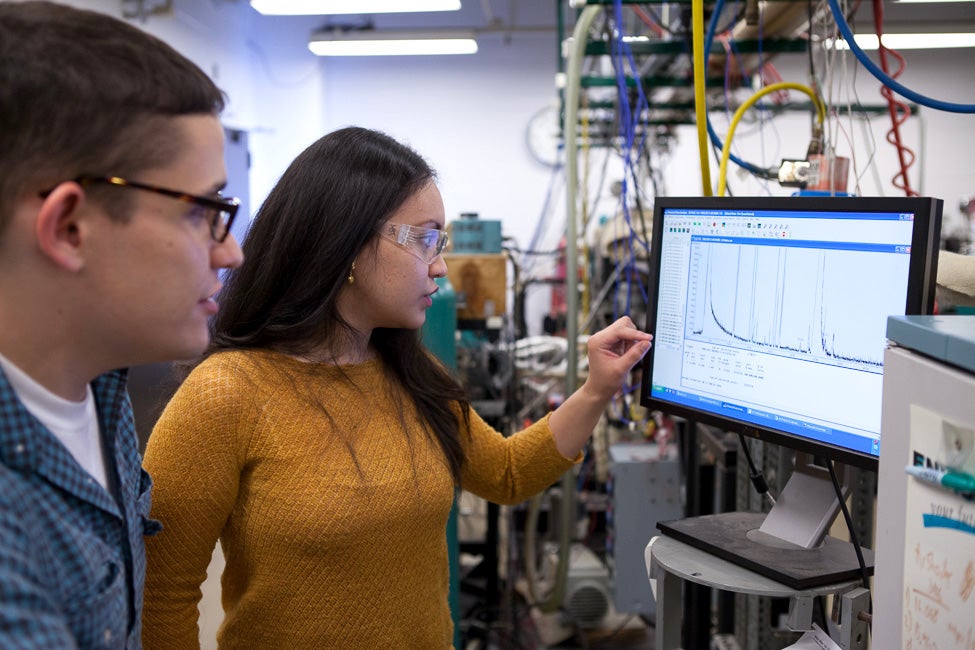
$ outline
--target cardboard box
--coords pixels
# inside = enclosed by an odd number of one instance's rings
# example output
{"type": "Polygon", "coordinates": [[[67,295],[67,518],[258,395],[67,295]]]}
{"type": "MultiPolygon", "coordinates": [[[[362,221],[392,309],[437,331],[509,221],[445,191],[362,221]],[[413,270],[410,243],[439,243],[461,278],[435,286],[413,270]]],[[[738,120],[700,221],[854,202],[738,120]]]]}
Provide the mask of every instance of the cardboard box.
{"type": "Polygon", "coordinates": [[[504,254],[474,254],[444,253],[443,256],[448,268],[448,277],[457,295],[458,319],[485,319],[506,313],[506,279],[507,259],[504,254]]]}

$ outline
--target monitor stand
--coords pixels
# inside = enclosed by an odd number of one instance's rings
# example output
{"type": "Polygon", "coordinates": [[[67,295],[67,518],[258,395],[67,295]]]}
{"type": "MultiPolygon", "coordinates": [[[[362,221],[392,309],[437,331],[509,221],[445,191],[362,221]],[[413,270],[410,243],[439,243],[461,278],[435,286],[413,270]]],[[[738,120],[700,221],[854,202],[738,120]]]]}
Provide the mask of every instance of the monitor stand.
{"type": "MultiPolygon", "coordinates": [[[[825,469],[815,464],[809,455],[798,454],[794,473],[770,513],[734,512],[700,516],[658,523],[657,528],[666,535],[777,581],[794,589],[805,589],[861,578],[860,566],[853,544],[827,536],[826,532],[840,509],[833,485],[825,469]]],[[[862,548],[868,575],[873,573],[873,554],[870,549],[862,548]]]]}

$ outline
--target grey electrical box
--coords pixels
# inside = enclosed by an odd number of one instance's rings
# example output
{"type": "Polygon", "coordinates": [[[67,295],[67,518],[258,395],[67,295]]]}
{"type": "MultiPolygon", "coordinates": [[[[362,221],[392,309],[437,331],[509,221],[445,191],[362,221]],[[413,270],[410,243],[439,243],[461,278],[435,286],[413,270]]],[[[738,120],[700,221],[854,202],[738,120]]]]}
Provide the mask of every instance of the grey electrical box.
{"type": "Polygon", "coordinates": [[[617,612],[640,614],[650,621],[655,621],[655,605],[648,578],[644,552],[649,541],[656,533],[656,522],[683,518],[684,514],[682,494],[682,480],[676,447],[672,444],[663,446],[647,443],[621,443],[609,447],[610,469],[608,484],[609,502],[607,513],[607,556],[612,576],[614,605],[617,612]]]}

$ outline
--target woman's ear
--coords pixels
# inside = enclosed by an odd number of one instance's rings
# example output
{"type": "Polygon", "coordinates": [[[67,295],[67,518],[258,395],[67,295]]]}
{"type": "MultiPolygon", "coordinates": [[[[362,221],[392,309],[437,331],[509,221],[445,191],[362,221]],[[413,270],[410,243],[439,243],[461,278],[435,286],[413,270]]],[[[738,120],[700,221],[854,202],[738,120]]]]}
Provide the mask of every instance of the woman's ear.
{"type": "Polygon", "coordinates": [[[81,186],[73,182],[66,182],[60,184],[45,197],[38,212],[35,224],[35,234],[39,250],[55,264],[71,272],[79,272],[84,267],[84,258],[82,246],[86,233],[81,214],[85,201],[85,193],[81,186]]]}

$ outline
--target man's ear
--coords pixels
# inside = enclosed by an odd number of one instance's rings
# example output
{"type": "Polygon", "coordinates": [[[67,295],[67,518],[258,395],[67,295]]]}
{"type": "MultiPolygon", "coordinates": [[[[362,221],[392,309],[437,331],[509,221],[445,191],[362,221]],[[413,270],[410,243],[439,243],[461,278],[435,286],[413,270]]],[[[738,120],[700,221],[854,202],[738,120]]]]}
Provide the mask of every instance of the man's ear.
{"type": "Polygon", "coordinates": [[[46,196],[38,212],[35,224],[35,231],[38,247],[54,264],[72,272],[80,271],[84,265],[84,257],[82,253],[82,244],[86,234],[86,224],[81,216],[85,202],[85,193],[81,186],[73,182],[66,182],[60,184],[46,196]]]}

